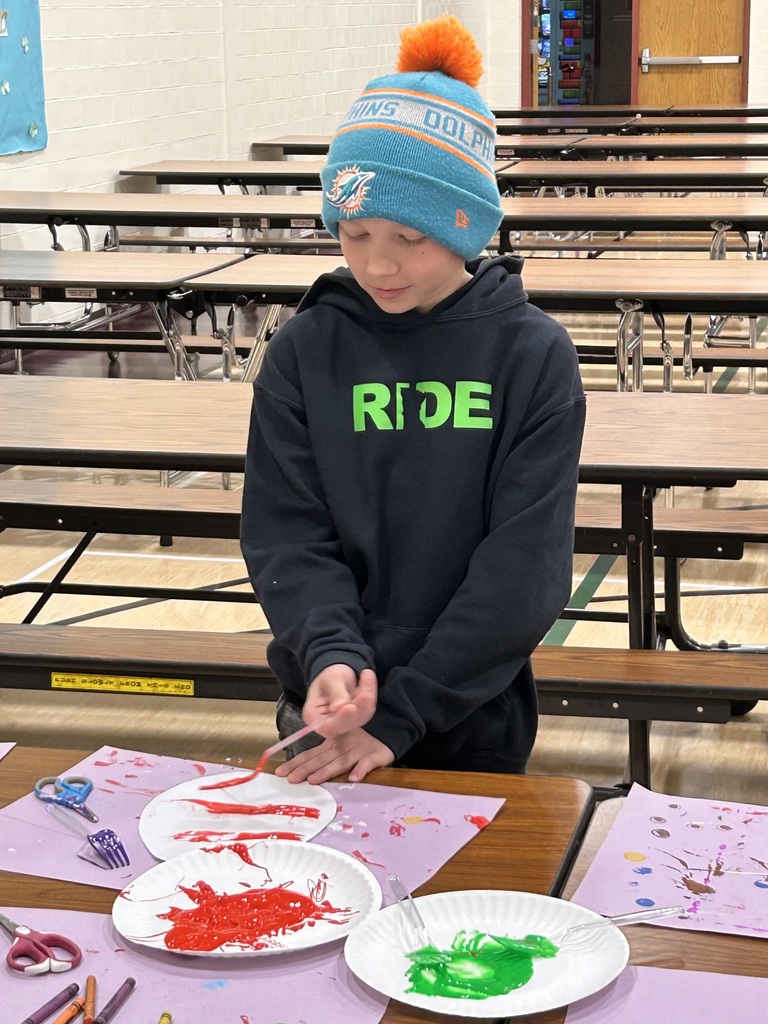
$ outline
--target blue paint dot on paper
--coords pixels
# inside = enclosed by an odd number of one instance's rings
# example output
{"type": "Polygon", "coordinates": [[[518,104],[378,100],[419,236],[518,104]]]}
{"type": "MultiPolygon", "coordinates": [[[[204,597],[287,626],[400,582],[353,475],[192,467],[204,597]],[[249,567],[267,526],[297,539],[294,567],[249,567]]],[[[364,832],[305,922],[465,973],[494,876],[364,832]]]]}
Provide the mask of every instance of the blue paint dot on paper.
{"type": "Polygon", "coordinates": [[[215,990],[219,988],[224,987],[228,984],[226,979],[219,979],[209,982],[203,983],[202,987],[203,987],[209,990],[215,990]]]}
{"type": "Polygon", "coordinates": [[[644,907],[651,907],[655,906],[655,900],[648,898],[640,898],[636,900],[637,905],[644,907]]]}
{"type": "Polygon", "coordinates": [[[640,886],[640,882],[636,881],[631,881],[629,884],[630,887],[638,887],[640,886]]]}
{"type": "Polygon", "coordinates": [[[649,867],[637,867],[633,868],[633,872],[642,875],[646,875],[652,873],[653,869],[649,867]]]}
{"type": "Polygon", "coordinates": [[[762,880],[758,880],[753,884],[757,887],[763,889],[768,889],[768,881],[762,880]]]}

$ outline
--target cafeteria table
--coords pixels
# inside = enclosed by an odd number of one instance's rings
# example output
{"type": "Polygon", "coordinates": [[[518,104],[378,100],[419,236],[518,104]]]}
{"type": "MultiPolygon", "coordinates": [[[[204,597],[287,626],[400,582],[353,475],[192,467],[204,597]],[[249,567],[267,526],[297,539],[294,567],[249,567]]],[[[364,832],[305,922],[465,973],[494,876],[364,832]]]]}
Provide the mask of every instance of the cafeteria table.
{"type": "Polygon", "coordinates": [[[511,107],[493,107],[492,112],[496,118],[524,118],[553,117],[592,118],[597,116],[610,117],[623,117],[632,118],[638,115],[661,116],[672,110],[672,106],[662,106],[635,104],[598,104],[537,105],[522,105],[511,107]]]}
{"type": "MultiPolygon", "coordinates": [[[[0,192],[0,222],[22,217],[27,223],[98,223],[107,224],[139,222],[146,224],[177,225],[184,224],[254,228],[275,227],[318,226],[321,220],[321,199],[317,192],[302,196],[249,196],[153,195],[129,196],[113,193],[17,192],[0,192]]],[[[723,255],[727,230],[764,232],[768,227],[768,205],[759,197],[701,196],[682,199],[647,197],[633,199],[590,197],[569,200],[525,197],[502,197],[501,251],[511,232],[532,230],[549,231],[713,231],[712,257],[723,255]]],[[[497,161],[497,174],[505,175],[508,162],[497,161]]],[[[273,161],[271,166],[290,167],[295,161],[273,161]]],[[[0,265],[12,271],[13,259],[0,265]]]]}
{"type": "Polygon", "coordinates": [[[753,133],[768,131],[768,116],[739,115],[735,116],[714,116],[703,114],[696,116],[681,116],[673,112],[665,116],[651,116],[635,118],[628,128],[630,132],[638,134],[661,133],[679,134],[690,133],[709,133],[713,132],[724,133],[728,132],[753,133]]]}
{"type": "MultiPolygon", "coordinates": [[[[365,781],[376,785],[505,798],[505,802],[494,819],[417,891],[417,895],[468,888],[512,890],[545,894],[559,892],[591,812],[591,788],[584,782],[571,778],[440,772],[391,768],[375,770],[365,781]]],[[[60,909],[109,914],[116,890],[0,871],[0,906],[60,909]]],[[[31,791],[37,778],[60,773],[88,756],[86,751],[15,747],[0,762],[0,805],[4,806],[31,791]]],[[[384,1013],[383,1024],[417,1024],[454,1019],[424,1012],[393,1001],[384,1013]]],[[[536,1024],[562,1024],[564,1013],[563,1009],[535,1016],[536,1024]]],[[[242,767],[254,767],[257,758],[245,758],[242,767]]],[[[172,1005],[172,993],[169,988],[165,1002],[172,1005]]],[[[227,972],[221,960],[223,976],[227,972]]]]}
{"type": "Polygon", "coordinates": [[[500,248],[504,252],[511,232],[528,231],[607,231],[618,232],[641,231],[672,232],[679,231],[711,233],[710,257],[714,259],[724,259],[727,233],[731,230],[743,233],[768,231],[768,204],[762,197],[693,195],[681,198],[647,196],[637,197],[610,196],[606,197],[551,198],[545,197],[501,197],[503,217],[500,232],[500,248]]]}
{"type": "Polygon", "coordinates": [[[696,160],[671,158],[659,161],[649,160],[599,160],[595,159],[546,161],[521,160],[498,169],[497,176],[501,191],[514,193],[516,189],[537,189],[548,186],[585,186],[591,196],[599,187],[608,190],[649,190],[658,191],[698,189],[702,190],[739,192],[760,189],[764,194],[768,180],[768,159],[700,159],[696,160]]]}
{"type": "MultiPolygon", "coordinates": [[[[326,162],[325,158],[306,160],[264,160],[236,161],[214,160],[167,160],[119,171],[121,175],[154,178],[158,185],[207,185],[218,186],[222,193],[227,186],[239,186],[243,192],[250,186],[266,186],[320,189],[320,173],[326,162]]],[[[497,167],[505,166],[508,160],[497,161],[497,167]]],[[[505,151],[513,148],[503,139],[505,151]]],[[[143,192],[137,199],[144,199],[143,192]]]]}
{"type": "MultiPolygon", "coordinates": [[[[179,470],[222,472],[243,472],[252,389],[199,382],[0,376],[0,464],[179,470]]],[[[677,486],[730,486],[743,479],[768,480],[768,420],[759,398],[740,394],[626,393],[589,392],[579,474],[581,482],[619,484],[622,492],[622,531],[627,553],[630,647],[655,647],[655,620],[652,495],[656,488],[677,486]],[[649,438],[662,439],[650,445],[649,438]]]]}
{"type": "Polygon", "coordinates": [[[643,156],[652,159],[659,157],[751,157],[768,155],[768,132],[723,132],[714,130],[709,133],[679,134],[670,133],[652,134],[592,135],[576,140],[567,152],[569,156],[595,157],[600,156],[643,156]]]}
{"type": "MultiPolygon", "coordinates": [[[[21,303],[66,302],[104,303],[110,307],[125,307],[124,312],[135,311],[140,304],[147,304],[153,312],[165,344],[173,360],[176,377],[194,379],[195,372],[186,354],[181,336],[172,316],[171,303],[176,294],[182,302],[190,295],[181,288],[197,276],[239,261],[243,256],[190,253],[73,252],[24,250],[20,251],[0,250],[0,301],[12,303],[16,330],[23,331],[25,325],[17,319],[21,303]]],[[[97,322],[85,314],[69,323],[60,322],[50,325],[50,329],[62,335],[83,330],[97,322]]],[[[101,319],[114,320],[118,315],[110,313],[101,319]]],[[[40,323],[30,325],[39,329],[40,323]]]]}
{"type": "MultiPolygon", "coordinates": [[[[176,193],[75,192],[51,190],[0,190],[0,223],[47,224],[53,238],[53,248],[59,248],[57,229],[63,225],[75,225],[81,232],[84,251],[91,249],[87,226],[109,226],[110,232],[105,243],[107,248],[117,248],[120,243],[118,228],[128,226],[177,228],[181,227],[243,229],[242,245],[246,248],[253,239],[252,230],[265,228],[292,228],[299,221],[303,227],[307,220],[320,225],[319,205],[313,196],[280,196],[233,194],[224,195],[176,193]]],[[[209,175],[203,183],[215,184],[213,176],[209,175]]],[[[210,245],[216,245],[217,238],[209,238],[210,245]]],[[[164,240],[158,237],[155,244],[162,245],[164,240]]],[[[506,166],[507,161],[501,161],[498,168],[506,166]]],[[[276,166],[294,166],[292,162],[276,166]]],[[[123,241],[131,244],[130,236],[123,241]]]]}
{"type": "Polygon", "coordinates": [[[553,117],[509,118],[496,118],[496,130],[499,135],[545,135],[549,133],[575,133],[587,135],[596,134],[600,135],[617,133],[627,130],[635,121],[635,117],[587,117],[573,118],[566,116],[553,117]]]}
{"type": "MultiPolygon", "coordinates": [[[[251,160],[280,159],[286,156],[302,155],[325,156],[333,136],[283,136],[272,139],[251,143],[251,160]]],[[[511,152],[521,156],[539,157],[554,154],[566,150],[571,143],[584,136],[579,134],[562,138],[547,136],[515,135],[497,136],[496,151],[499,156],[511,152]]]]}

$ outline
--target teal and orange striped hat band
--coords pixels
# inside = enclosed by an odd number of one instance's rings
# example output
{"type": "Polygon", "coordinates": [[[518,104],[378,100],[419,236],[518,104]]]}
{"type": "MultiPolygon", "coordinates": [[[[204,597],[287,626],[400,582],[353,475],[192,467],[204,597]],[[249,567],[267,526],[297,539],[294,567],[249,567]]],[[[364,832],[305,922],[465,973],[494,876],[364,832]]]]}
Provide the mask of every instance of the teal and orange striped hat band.
{"type": "Polygon", "coordinates": [[[479,52],[470,33],[453,17],[448,16],[404,32],[399,64],[400,72],[371,81],[349,110],[333,139],[323,173],[323,219],[329,232],[337,238],[339,220],[370,217],[385,218],[418,230],[469,260],[475,258],[492,238],[501,220],[500,198],[494,172],[496,130],[493,115],[473,85],[453,76],[464,71],[467,55],[477,55],[480,72],[479,52]],[[415,53],[407,53],[408,31],[421,43],[415,53]]]}

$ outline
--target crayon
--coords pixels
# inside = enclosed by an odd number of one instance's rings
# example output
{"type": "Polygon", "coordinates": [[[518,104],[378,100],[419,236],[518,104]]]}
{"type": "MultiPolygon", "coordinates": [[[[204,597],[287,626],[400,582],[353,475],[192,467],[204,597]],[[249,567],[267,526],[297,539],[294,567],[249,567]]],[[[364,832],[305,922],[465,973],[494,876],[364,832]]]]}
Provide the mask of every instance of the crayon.
{"type": "Polygon", "coordinates": [[[93,1020],[95,1015],[96,981],[95,976],[88,976],[86,980],[84,1018],[83,1024],[93,1024],[93,1020]]]}
{"type": "Polygon", "coordinates": [[[67,1024],[80,1014],[84,1007],[86,1000],[82,997],[76,997],[66,1008],[51,1024],[67,1024]]]}
{"type": "Polygon", "coordinates": [[[73,983],[42,1006],[27,1017],[21,1024],[40,1024],[53,1013],[58,1010],[74,997],[79,990],[79,984],[73,983]]]}
{"type": "Polygon", "coordinates": [[[93,1024],[108,1024],[117,1013],[133,990],[136,984],[135,978],[128,977],[124,983],[120,986],[116,992],[94,1019],[93,1024]]]}
{"type": "Polygon", "coordinates": [[[172,1024],[172,1015],[170,1011],[166,1010],[162,1012],[162,1013],[159,1019],[158,1024],[172,1024]]]}

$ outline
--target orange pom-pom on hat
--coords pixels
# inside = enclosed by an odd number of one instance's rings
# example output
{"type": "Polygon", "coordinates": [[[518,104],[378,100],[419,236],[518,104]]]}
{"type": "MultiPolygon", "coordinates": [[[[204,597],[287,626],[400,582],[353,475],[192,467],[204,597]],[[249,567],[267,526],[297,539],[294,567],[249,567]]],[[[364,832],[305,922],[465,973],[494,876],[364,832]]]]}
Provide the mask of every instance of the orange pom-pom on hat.
{"type": "Polygon", "coordinates": [[[351,107],[329,147],[328,160],[322,172],[324,223],[331,234],[339,238],[339,223],[358,218],[382,218],[414,228],[470,261],[484,249],[501,222],[500,197],[494,169],[496,132],[494,116],[475,87],[482,74],[482,56],[470,32],[451,15],[402,31],[397,72],[371,80],[351,107]]]}
{"type": "Polygon", "coordinates": [[[455,16],[447,14],[440,18],[414,27],[404,28],[401,33],[401,44],[397,64],[397,72],[439,71],[450,77],[464,82],[473,88],[477,86],[483,74],[482,55],[472,34],[455,16]]]}

